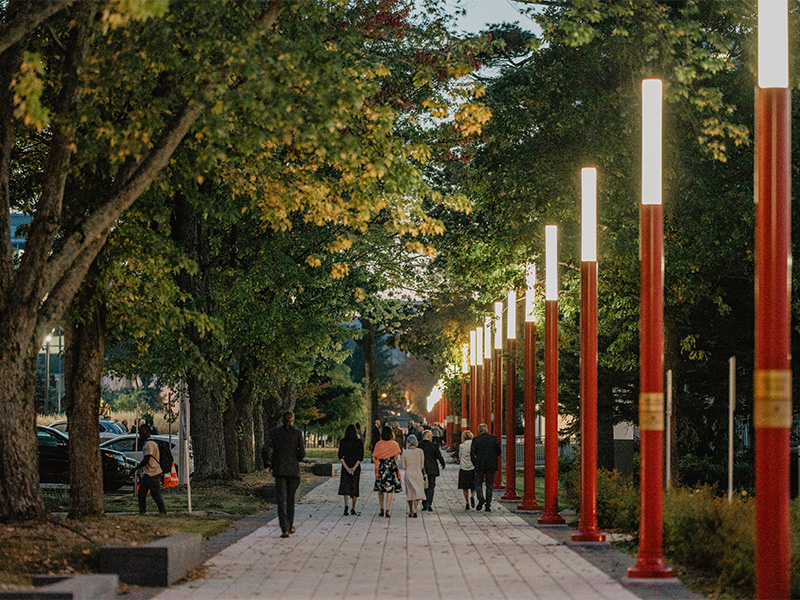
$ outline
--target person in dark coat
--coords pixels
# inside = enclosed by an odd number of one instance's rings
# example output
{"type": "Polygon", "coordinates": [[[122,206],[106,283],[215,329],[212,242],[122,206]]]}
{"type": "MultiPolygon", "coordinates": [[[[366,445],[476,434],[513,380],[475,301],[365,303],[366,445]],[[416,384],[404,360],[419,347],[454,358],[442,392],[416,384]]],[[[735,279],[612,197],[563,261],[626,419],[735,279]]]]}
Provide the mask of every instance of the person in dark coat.
{"type": "Polygon", "coordinates": [[[372,450],[374,450],[376,444],[381,441],[381,437],[380,420],[376,419],[373,424],[371,429],[370,448],[372,450]]]}
{"type": "Polygon", "coordinates": [[[338,495],[344,496],[344,516],[348,516],[350,512],[348,505],[348,498],[350,498],[352,507],[352,515],[357,517],[360,513],[356,512],[356,504],[359,493],[361,466],[364,456],[364,447],[363,442],[358,436],[356,428],[352,423],[346,429],[345,434],[339,445],[338,456],[342,465],[338,495]]]}
{"type": "Polygon", "coordinates": [[[440,463],[443,470],[445,467],[445,463],[439,447],[432,441],[432,432],[428,430],[423,433],[423,439],[419,444],[419,448],[423,450],[424,456],[424,469],[428,479],[428,486],[425,490],[425,500],[423,503],[422,510],[432,511],[432,503],[434,495],[436,478],[440,474],[439,465],[440,463]]]}
{"type": "Polygon", "coordinates": [[[300,472],[299,463],[305,456],[304,440],[301,431],[294,427],[295,416],[291,411],[285,411],[282,416],[280,425],[270,430],[261,453],[265,467],[272,470],[275,480],[279,521],[282,532],[281,537],[286,538],[296,530],[293,524],[294,516],[295,495],[300,483],[300,472]]]}
{"type": "Polygon", "coordinates": [[[491,512],[491,506],[493,490],[493,482],[498,466],[498,458],[502,453],[501,445],[496,436],[489,434],[487,424],[483,423],[478,425],[479,435],[472,440],[470,454],[475,472],[475,483],[478,501],[476,510],[480,511],[485,504],[485,512],[491,512]],[[485,496],[484,493],[484,483],[485,485],[485,496]]]}

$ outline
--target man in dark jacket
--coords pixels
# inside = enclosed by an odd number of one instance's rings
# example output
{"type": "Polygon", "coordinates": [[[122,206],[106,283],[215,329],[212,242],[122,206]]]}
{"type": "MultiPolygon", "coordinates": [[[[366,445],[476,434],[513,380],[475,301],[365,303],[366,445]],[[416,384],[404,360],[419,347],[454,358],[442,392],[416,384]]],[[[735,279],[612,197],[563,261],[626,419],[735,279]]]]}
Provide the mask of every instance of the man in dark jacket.
{"type": "Polygon", "coordinates": [[[376,419],[373,424],[371,430],[370,449],[374,450],[375,446],[381,439],[380,419],[376,419]]]}
{"type": "Polygon", "coordinates": [[[440,474],[439,463],[444,470],[445,463],[439,447],[432,441],[432,434],[429,429],[422,434],[423,439],[419,443],[419,448],[423,450],[424,456],[424,469],[428,479],[428,486],[425,490],[425,499],[422,504],[422,510],[432,511],[432,503],[434,495],[436,478],[440,474]]]}
{"type": "Polygon", "coordinates": [[[271,429],[268,434],[262,452],[265,467],[272,470],[275,481],[279,521],[282,532],[281,537],[286,538],[296,530],[293,524],[294,516],[295,495],[300,483],[300,472],[299,463],[305,456],[304,440],[301,432],[294,427],[294,414],[290,411],[285,411],[282,416],[282,425],[271,429]]]}
{"type": "Polygon", "coordinates": [[[503,453],[498,438],[488,433],[488,427],[484,422],[478,425],[479,435],[472,440],[470,452],[471,459],[475,469],[475,482],[478,501],[476,510],[480,511],[485,504],[485,511],[490,513],[493,490],[493,482],[498,466],[498,458],[503,453]],[[483,485],[485,481],[485,496],[483,485]]]}

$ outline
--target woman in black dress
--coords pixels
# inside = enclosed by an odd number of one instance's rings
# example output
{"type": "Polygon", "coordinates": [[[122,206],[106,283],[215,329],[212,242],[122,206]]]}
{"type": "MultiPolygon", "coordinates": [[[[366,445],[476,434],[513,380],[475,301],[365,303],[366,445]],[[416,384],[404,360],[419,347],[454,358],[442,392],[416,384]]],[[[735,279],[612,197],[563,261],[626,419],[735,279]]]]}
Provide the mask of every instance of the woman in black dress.
{"type": "Polygon", "coordinates": [[[351,423],[346,429],[345,434],[339,445],[338,456],[342,464],[340,482],[338,494],[344,496],[344,516],[349,515],[351,511],[353,516],[360,514],[356,510],[356,504],[359,493],[361,463],[364,457],[363,441],[358,437],[355,426],[351,423]],[[352,508],[348,508],[348,498],[350,498],[352,508]]]}

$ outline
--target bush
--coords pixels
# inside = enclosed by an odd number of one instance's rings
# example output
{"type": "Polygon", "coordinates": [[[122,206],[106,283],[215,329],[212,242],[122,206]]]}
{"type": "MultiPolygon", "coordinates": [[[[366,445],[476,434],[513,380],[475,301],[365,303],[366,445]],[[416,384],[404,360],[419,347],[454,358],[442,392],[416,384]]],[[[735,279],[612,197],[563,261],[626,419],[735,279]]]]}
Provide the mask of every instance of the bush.
{"type": "MultiPolygon", "coordinates": [[[[632,477],[625,477],[614,471],[599,469],[597,473],[597,513],[598,525],[601,530],[635,534],[639,527],[639,493],[632,477]]],[[[575,507],[580,507],[580,468],[566,472],[562,477],[563,494],[566,500],[575,507]]]]}

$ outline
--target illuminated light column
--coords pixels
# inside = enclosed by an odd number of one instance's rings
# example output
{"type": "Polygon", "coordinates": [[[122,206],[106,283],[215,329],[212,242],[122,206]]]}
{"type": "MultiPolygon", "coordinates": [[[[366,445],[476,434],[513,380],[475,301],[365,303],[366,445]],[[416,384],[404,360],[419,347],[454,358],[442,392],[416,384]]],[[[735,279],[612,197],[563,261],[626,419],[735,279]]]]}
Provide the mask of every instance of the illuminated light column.
{"type": "Polygon", "coordinates": [[[483,405],[482,422],[484,422],[489,426],[491,432],[492,376],[491,364],[492,352],[492,344],[491,327],[492,321],[491,317],[485,317],[484,329],[483,346],[484,350],[483,357],[483,405]]]}
{"type": "Polygon", "coordinates": [[[758,0],[758,81],[756,108],[756,244],[754,409],[756,476],[756,598],[786,599],[790,594],[790,540],[789,463],[790,429],[792,421],[792,388],[790,365],[791,231],[791,97],[788,72],[788,0],[758,0]]]}
{"type": "Polygon", "coordinates": [[[516,492],[516,436],[515,393],[516,371],[515,357],[516,347],[516,291],[510,290],[507,298],[508,312],[507,316],[506,369],[505,425],[506,445],[506,491],[500,499],[518,501],[520,497],[516,492]]]}
{"type": "Polygon", "coordinates": [[[471,366],[470,389],[469,416],[469,428],[475,432],[478,421],[477,409],[478,395],[477,387],[478,389],[479,378],[477,368],[477,329],[470,332],[470,348],[471,366]]]}
{"type": "Polygon", "coordinates": [[[597,183],[597,172],[595,168],[582,168],[582,189],[581,303],[580,322],[580,415],[581,501],[580,518],[577,533],[570,537],[574,542],[605,542],[606,536],[599,531],[597,520],[597,376],[598,363],[597,314],[598,275],[596,233],[597,209],[596,187],[597,183]]]}
{"type": "Polygon", "coordinates": [[[557,265],[557,226],[551,225],[545,227],[546,239],[546,282],[545,305],[545,501],[544,512],[536,523],[544,525],[560,525],[566,523],[558,511],[558,315],[557,298],[558,288],[557,265]]]}
{"type": "Polygon", "coordinates": [[[640,386],[639,412],[641,477],[640,490],[641,513],[640,524],[640,546],[636,565],[628,570],[628,578],[672,578],[674,573],[664,564],[662,549],[664,398],[663,389],[663,280],[664,274],[662,184],[662,81],[655,78],[642,81],[642,182],[641,233],[640,386]]]}
{"type": "MultiPolygon", "coordinates": [[[[502,425],[502,339],[503,335],[502,328],[502,322],[503,302],[495,302],[495,309],[494,334],[494,384],[493,399],[492,422],[492,434],[496,436],[498,440],[502,440],[501,423],[502,425]]],[[[498,467],[496,471],[493,486],[494,489],[504,489],[505,487],[502,478],[502,457],[498,457],[498,467]]]]}
{"type": "Polygon", "coordinates": [[[536,326],[534,308],[536,273],[535,264],[529,262],[526,269],[526,280],[528,288],[525,295],[524,356],[524,368],[525,390],[523,416],[524,420],[524,476],[523,497],[516,509],[523,511],[535,511],[542,510],[536,499],[535,488],[536,446],[535,432],[536,360],[536,326]]]}
{"type": "Polygon", "coordinates": [[[469,344],[464,344],[462,347],[462,375],[460,421],[460,427],[456,428],[457,431],[463,431],[468,429],[468,396],[467,379],[469,375],[471,364],[470,365],[469,344]]]}

